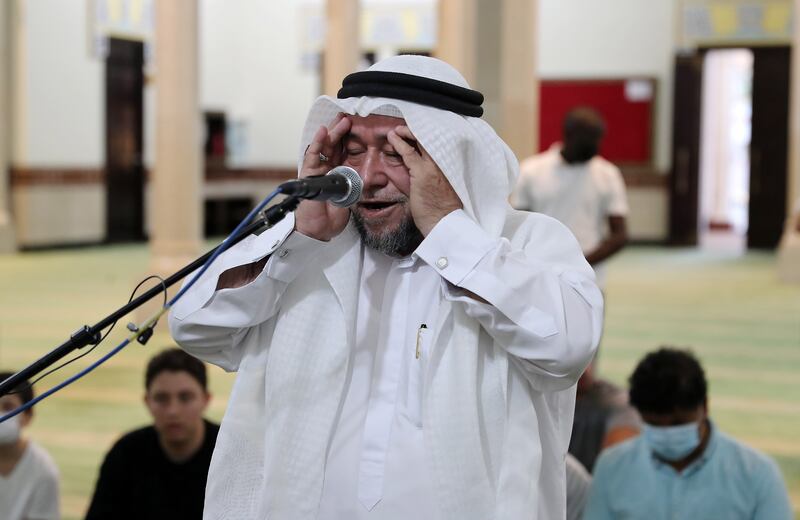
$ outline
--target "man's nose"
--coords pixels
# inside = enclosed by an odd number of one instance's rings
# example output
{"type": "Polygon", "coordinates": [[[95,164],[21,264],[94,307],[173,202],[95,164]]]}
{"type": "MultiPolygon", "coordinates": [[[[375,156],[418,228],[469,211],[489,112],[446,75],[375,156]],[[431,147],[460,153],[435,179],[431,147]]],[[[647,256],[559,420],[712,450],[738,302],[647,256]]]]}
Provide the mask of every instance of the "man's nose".
{"type": "Polygon", "coordinates": [[[165,410],[168,415],[175,415],[179,413],[181,409],[181,405],[178,399],[172,399],[166,404],[165,410]]]}
{"type": "Polygon", "coordinates": [[[364,185],[365,192],[379,188],[387,184],[388,178],[381,163],[379,151],[369,151],[366,155],[365,159],[359,171],[364,185]]]}

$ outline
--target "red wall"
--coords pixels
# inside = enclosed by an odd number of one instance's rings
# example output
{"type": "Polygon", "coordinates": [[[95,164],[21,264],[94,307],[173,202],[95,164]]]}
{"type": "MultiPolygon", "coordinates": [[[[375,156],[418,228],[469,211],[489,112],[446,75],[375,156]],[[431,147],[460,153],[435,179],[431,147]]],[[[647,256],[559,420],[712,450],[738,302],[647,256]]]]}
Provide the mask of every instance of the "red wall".
{"type": "Polygon", "coordinates": [[[652,160],[652,122],[655,87],[654,80],[636,80],[650,84],[651,96],[639,90],[639,95],[632,98],[626,94],[626,84],[629,80],[561,80],[541,81],[540,86],[540,150],[546,150],[555,142],[562,141],[561,132],[562,120],[569,110],[577,106],[590,106],[599,112],[605,120],[607,129],[606,135],[601,144],[601,154],[612,162],[634,164],[649,164],[652,160]]]}

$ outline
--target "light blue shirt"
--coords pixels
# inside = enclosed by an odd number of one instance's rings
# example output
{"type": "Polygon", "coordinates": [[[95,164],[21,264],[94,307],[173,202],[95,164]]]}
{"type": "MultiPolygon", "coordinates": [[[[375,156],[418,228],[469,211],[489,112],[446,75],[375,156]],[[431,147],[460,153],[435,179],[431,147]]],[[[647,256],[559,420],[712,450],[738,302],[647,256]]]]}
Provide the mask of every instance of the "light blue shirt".
{"type": "Polygon", "coordinates": [[[666,520],[700,519],[712,520],[791,520],[792,514],[787,492],[777,465],[768,457],[740,443],[716,429],[712,424],[710,441],[701,457],[679,473],[670,466],[656,459],[641,437],[629,440],[602,453],[595,467],[589,501],[583,520],[631,519],[666,520]]]}

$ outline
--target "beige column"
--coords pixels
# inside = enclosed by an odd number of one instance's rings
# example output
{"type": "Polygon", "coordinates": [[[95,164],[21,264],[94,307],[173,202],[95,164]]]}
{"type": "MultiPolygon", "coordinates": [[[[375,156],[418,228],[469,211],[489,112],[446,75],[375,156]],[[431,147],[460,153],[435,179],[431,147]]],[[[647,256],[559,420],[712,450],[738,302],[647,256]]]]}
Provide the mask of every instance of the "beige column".
{"type": "Polygon", "coordinates": [[[473,88],[484,93],[484,120],[490,123],[517,155],[520,160],[536,151],[538,120],[538,86],[536,62],[537,40],[536,24],[538,0],[500,0],[493,2],[474,0],[440,0],[438,18],[438,39],[435,55],[457,68],[473,88]]]}
{"type": "Polygon", "coordinates": [[[437,44],[433,54],[438,58],[450,64],[460,72],[471,86],[475,87],[477,79],[477,55],[478,9],[477,0],[438,0],[438,29],[437,44]]]}
{"type": "Polygon", "coordinates": [[[346,75],[356,71],[360,57],[359,18],[359,0],[326,0],[326,23],[325,46],[323,54],[323,93],[335,96],[341,85],[342,80],[346,75]]]}
{"type": "Polygon", "coordinates": [[[12,52],[14,32],[14,2],[0,2],[0,254],[12,252],[16,249],[15,235],[10,207],[10,195],[9,191],[11,156],[11,138],[14,121],[11,110],[13,104],[12,99],[14,71],[14,62],[12,52]]]}
{"type": "Polygon", "coordinates": [[[521,160],[533,154],[538,146],[538,120],[539,116],[538,103],[537,45],[538,39],[538,0],[503,0],[503,8],[501,38],[501,79],[500,112],[502,120],[501,136],[521,160]]]}
{"type": "Polygon", "coordinates": [[[26,0],[10,0],[8,14],[10,25],[10,61],[11,73],[7,85],[10,89],[9,94],[12,101],[8,108],[11,119],[12,134],[9,141],[11,165],[21,167],[28,166],[28,152],[27,93],[28,89],[27,76],[27,43],[26,0]]]}
{"type": "Polygon", "coordinates": [[[152,256],[151,269],[161,275],[170,274],[201,254],[203,172],[200,131],[198,56],[198,9],[196,0],[155,1],[156,13],[155,54],[156,58],[155,86],[156,90],[156,137],[155,166],[151,178],[151,210],[150,241],[152,256]]]}
{"type": "Polygon", "coordinates": [[[796,283],[800,283],[800,232],[795,229],[796,220],[800,219],[800,215],[792,211],[800,211],[797,205],[800,200],[800,0],[793,0],[793,25],[790,97],[788,154],[789,152],[787,179],[787,217],[784,231],[778,253],[778,274],[783,281],[796,283]]]}

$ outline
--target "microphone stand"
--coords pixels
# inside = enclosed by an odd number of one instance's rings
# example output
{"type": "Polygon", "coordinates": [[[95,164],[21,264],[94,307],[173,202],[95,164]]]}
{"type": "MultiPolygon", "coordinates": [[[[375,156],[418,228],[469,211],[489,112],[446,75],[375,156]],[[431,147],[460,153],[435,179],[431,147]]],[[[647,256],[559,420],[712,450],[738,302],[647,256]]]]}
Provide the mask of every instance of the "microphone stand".
{"type": "MultiPolygon", "coordinates": [[[[164,280],[162,284],[155,286],[104,318],[93,326],[84,325],[72,334],[69,339],[44,356],[0,383],[0,397],[6,395],[25,380],[29,380],[75,350],[90,345],[98,345],[103,330],[134,310],[203,265],[218,249],[221,245],[203,255],[164,280]]],[[[266,209],[263,216],[245,228],[231,240],[230,245],[234,245],[256,231],[262,231],[271,227],[282,220],[288,213],[295,210],[301,199],[295,196],[290,196],[279,203],[266,209]]],[[[141,330],[137,339],[140,343],[145,344],[152,334],[153,323],[150,327],[141,330]]]]}

